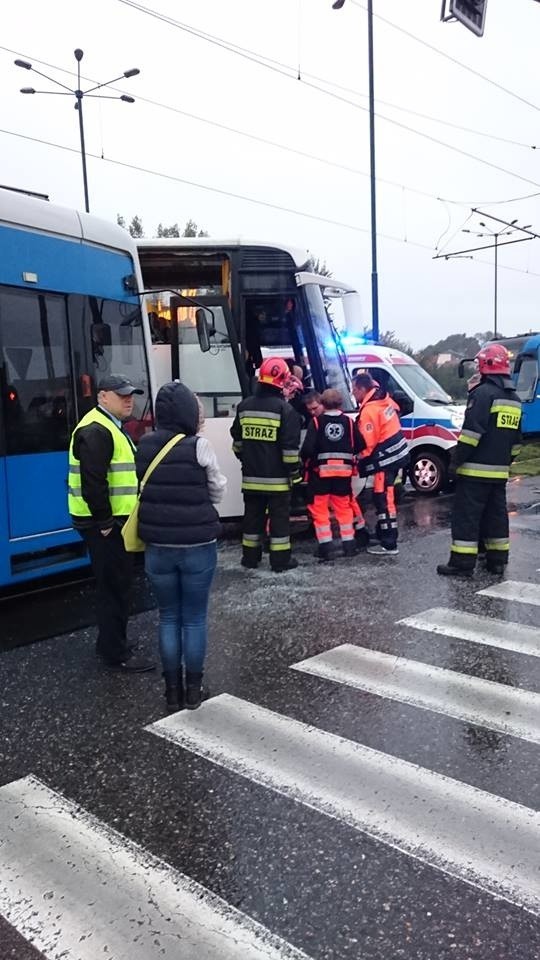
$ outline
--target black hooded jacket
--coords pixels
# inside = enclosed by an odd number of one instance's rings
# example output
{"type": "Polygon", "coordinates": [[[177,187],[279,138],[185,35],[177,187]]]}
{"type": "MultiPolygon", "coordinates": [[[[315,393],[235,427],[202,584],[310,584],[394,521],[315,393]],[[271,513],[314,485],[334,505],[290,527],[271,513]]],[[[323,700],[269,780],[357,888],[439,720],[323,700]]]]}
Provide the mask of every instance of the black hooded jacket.
{"type": "Polygon", "coordinates": [[[156,431],[141,438],[136,456],[136,465],[139,482],[153,459],[168,441],[181,432],[186,437],[176,444],[152,473],[142,492],[139,509],[139,535],[145,543],[185,546],[210,542],[217,538],[220,528],[218,514],[210,499],[206,470],[198,464],[196,450],[198,439],[196,435],[199,418],[198,403],[193,393],[180,382],[165,384],[159,391],[156,400],[156,431]]]}
{"type": "Polygon", "coordinates": [[[482,377],[480,384],[470,391],[463,426],[452,459],[458,476],[474,480],[493,482],[503,482],[508,479],[510,464],[518,452],[521,438],[521,403],[510,377],[490,374],[482,377]]]}

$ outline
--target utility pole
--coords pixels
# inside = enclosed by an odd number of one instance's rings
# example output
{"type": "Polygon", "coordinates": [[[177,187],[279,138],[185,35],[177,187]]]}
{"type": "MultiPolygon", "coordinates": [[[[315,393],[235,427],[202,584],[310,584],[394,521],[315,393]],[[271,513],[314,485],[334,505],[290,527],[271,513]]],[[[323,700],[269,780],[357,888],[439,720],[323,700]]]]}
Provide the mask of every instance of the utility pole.
{"type": "MultiPolygon", "coordinates": [[[[374,59],[373,12],[373,0],[367,0],[368,34],[369,105],[370,153],[370,191],[371,213],[371,287],[372,309],[372,338],[376,344],[379,339],[379,327],[378,266],[377,243],[376,183],[375,119],[374,59]]],[[[333,0],[332,9],[341,9],[346,0],[333,0]]]]}
{"type": "Polygon", "coordinates": [[[499,247],[540,238],[540,236],[530,230],[530,225],[520,227],[517,220],[508,222],[494,216],[483,213],[474,207],[471,212],[501,225],[502,229],[493,229],[484,221],[478,222],[483,231],[477,231],[465,228],[461,231],[481,239],[487,238],[493,239],[494,243],[436,255],[433,259],[443,259],[447,260],[460,257],[466,254],[471,254],[478,251],[494,249],[494,337],[498,336],[498,255],[499,247]],[[513,240],[504,240],[501,244],[500,239],[515,233],[522,233],[527,235],[513,240]]]}
{"type": "MultiPolygon", "coordinates": [[[[118,77],[104,83],[98,84],[85,91],[81,90],[81,81],[80,64],[84,55],[82,50],[78,48],[73,52],[77,63],[77,88],[73,90],[59,81],[44,74],[38,70],[29,62],[18,59],[14,61],[16,66],[31,71],[64,89],[62,91],[50,90],[37,90],[31,87],[21,88],[21,93],[32,95],[36,94],[70,96],[75,96],[75,108],[78,112],[80,147],[82,165],[85,211],[90,212],[84,128],[83,115],[83,98],[88,96],[93,97],[101,97],[95,91],[108,87],[124,78],[129,78],[139,74],[140,70],[136,68],[125,71],[118,77]]],[[[106,96],[105,99],[116,99],[130,104],[135,102],[134,98],[126,95],[106,96]]]]}

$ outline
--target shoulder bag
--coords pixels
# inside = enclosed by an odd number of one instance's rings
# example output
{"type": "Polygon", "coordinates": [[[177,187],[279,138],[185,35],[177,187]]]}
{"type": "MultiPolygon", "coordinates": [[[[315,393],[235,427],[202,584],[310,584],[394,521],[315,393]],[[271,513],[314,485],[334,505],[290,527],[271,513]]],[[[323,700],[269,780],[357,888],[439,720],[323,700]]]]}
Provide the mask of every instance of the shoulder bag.
{"type": "Polygon", "coordinates": [[[167,442],[151,462],[148,467],[141,482],[137,501],[128,518],[122,528],[121,532],[124,542],[124,547],[127,552],[144,552],[146,545],[139,536],[138,529],[138,518],[141,495],[148,480],[152,473],[177,443],[184,439],[185,434],[178,434],[167,442]]]}

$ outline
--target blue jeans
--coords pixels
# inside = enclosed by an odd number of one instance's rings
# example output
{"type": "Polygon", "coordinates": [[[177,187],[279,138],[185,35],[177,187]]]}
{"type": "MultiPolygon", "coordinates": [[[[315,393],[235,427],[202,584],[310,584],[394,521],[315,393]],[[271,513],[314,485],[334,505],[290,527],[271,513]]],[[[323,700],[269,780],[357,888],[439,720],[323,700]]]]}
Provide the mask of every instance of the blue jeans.
{"type": "Polygon", "coordinates": [[[145,568],[157,597],[160,615],[159,634],[160,653],[164,672],[175,671],[184,663],[187,674],[201,677],[203,672],[207,641],[207,614],[210,589],[217,563],[217,544],[215,542],[196,546],[173,548],[149,544],[146,549],[145,568]]]}

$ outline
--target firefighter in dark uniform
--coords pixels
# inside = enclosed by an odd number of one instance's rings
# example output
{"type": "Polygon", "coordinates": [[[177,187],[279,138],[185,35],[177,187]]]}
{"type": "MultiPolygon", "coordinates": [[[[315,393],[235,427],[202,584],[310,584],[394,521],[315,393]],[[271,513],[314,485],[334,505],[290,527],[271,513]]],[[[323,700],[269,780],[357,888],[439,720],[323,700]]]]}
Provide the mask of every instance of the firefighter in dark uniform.
{"type": "Polygon", "coordinates": [[[509,528],[506,495],[510,464],[519,451],[521,419],[521,403],[510,378],[509,354],[501,344],[491,344],[482,349],[476,357],[481,382],[470,391],[463,425],[453,456],[453,464],[456,474],[456,488],[451,521],[452,539],[450,561],[445,565],[439,565],[436,570],[440,575],[469,577],[473,574],[478,554],[478,545],[480,538],[485,546],[487,571],[497,575],[502,574],[509,555],[509,528]]]}
{"type": "Polygon", "coordinates": [[[270,529],[270,565],[274,573],[296,568],[298,563],[291,555],[290,526],[291,487],[301,481],[299,455],[301,424],[300,418],[283,396],[283,389],[287,387],[291,375],[286,361],[281,358],[266,358],[261,365],[258,383],[254,394],[240,402],[231,431],[234,452],[242,464],[242,486],[245,508],[243,524],[242,553],[242,566],[255,569],[261,559],[266,520],[268,516],[270,529]]]}

